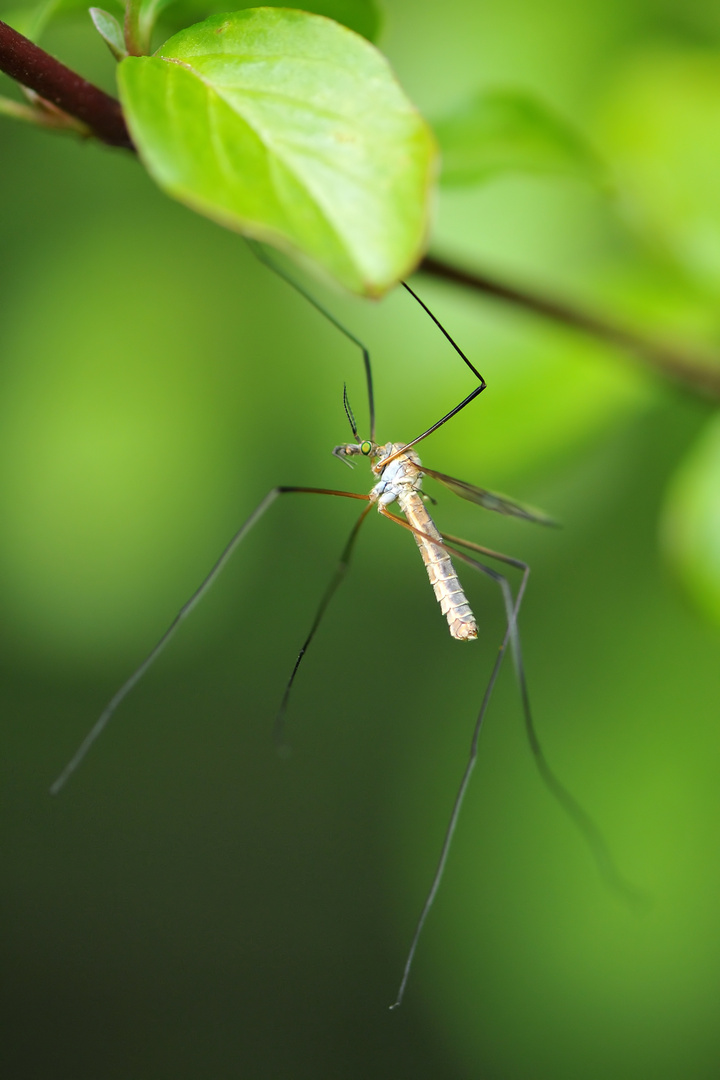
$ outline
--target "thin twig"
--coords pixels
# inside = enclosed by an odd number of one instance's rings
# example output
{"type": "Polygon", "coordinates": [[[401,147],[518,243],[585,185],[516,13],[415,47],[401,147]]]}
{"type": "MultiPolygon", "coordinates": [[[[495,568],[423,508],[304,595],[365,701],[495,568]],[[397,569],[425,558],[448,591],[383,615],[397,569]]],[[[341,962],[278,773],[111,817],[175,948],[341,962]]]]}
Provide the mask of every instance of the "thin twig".
{"type": "Polygon", "coordinates": [[[702,357],[699,352],[648,339],[628,328],[587,311],[543,295],[514,287],[480,273],[467,270],[430,255],[419,264],[418,271],[461,285],[576,329],[634,354],[648,366],[683,386],[708,397],[720,398],[720,358],[713,354],[702,357]]]}
{"type": "Polygon", "coordinates": [[[119,102],[74,72],[6,24],[0,21],[0,70],[70,115],[83,122],[97,138],[109,145],[133,149],[119,102]]]}
{"type": "Polygon", "coordinates": [[[34,91],[26,90],[29,101],[24,103],[0,95],[0,114],[27,123],[46,129],[65,133],[72,132],[84,138],[89,138],[92,134],[89,128],[81,121],[62,110],[38,95],[34,91]]]}

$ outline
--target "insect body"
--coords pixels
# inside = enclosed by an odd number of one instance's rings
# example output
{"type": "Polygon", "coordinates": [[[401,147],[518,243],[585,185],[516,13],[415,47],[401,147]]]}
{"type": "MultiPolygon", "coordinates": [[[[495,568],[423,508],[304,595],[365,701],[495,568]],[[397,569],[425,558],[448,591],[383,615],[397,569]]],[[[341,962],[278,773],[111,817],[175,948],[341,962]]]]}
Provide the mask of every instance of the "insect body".
{"type": "MultiPolygon", "coordinates": [[[[553,523],[544,514],[474,485],[422,466],[414,447],[472,402],[487,387],[484,379],[429,309],[408,285],[404,286],[433,320],[479,383],[461,402],[409,443],[376,444],[374,400],[370,361],[367,349],[294,281],[273,265],[277,271],[362,351],[366,379],[371,438],[362,442],[345,392],[343,404],[356,442],[335,446],[334,455],[350,466],[353,456],[369,458],[376,481],[369,495],[316,487],[275,487],[268,492],[235,534],[195,593],[187,600],[151,652],[115,694],[50,790],[58,793],[121,704],[169,642],[179,626],[208,591],[246,535],[282,494],[312,494],[365,501],[365,505],[347,540],[334,575],[322,599],[289,678],[278,712],[276,730],[279,735],[295,676],[333,595],[344,577],[359,530],[373,506],[385,517],[413,533],[436,596],[454,639],[467,642],[477,638],[477,625],[451,560],[451,555],[495,581],[502,593],[506,618],[505,632],[476,715],[467,761],[458,787],[437,866],[414,932],[395,1006],[402,1000],[419,937],[439,886],[468,784],[476,761],[481,728],[504,655],[509,647],[513,654],[528,738],[541,778],[584,837],[606,882],[628,899],[637,895],[620,875],[595,824],[550,769],[539,742],[532,717],[522,661],[517,620],[530,568],[522,561],[439,531],[425,506],[421,487],[423,475],[430,476],[458,495],[492,511],[547,525],[553,523]],[[487,559],[518,569],[523,576],[514,594],[505,575],[487,565],[487,559]],[[404,517],[388,509],[396,502],[404,517]]],[[[260,248],[255,251],[264,262],[268,262],[260,248]]]]}
{"type": "Polygon", "coordinates": [[[359,444],[346,444],[336,447],[332,453],[339,457],[361,454],[375,461],[373,472],[381,476],[368,497],[377,504],[379,512],[393,518],[385,509],[396,500],[413,532],[437,600],[447,620],[451,636],[458,640],[473,640],[477,638],[477,624],[446,548],[421,496],[422,477],[421,462],[414,449],[404,450],[404,444],[390,443],[380,446],[365,442],[359,444]]]}

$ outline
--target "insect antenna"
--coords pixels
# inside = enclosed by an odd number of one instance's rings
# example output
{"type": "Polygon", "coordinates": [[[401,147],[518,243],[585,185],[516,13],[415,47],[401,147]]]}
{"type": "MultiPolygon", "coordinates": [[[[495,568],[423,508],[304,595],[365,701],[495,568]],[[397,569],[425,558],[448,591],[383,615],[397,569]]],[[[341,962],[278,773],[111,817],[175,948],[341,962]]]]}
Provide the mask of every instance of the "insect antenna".
{"type": "Polygon", "coordinates": [[[349,400],[347,392],[347,387],[344,383],[343,392],[343,402],[346,414],[352,431],[355,438],[359,440],[359,436],[355,419],[349,400]]]}
{"type": "Polygon", "coordinates": [[[366,379],[370,427],[370,441],[375,443],[375,409],[372,373],[369,351],[365,345],[290,274],[270,257],[263,246],[257,242],[246,238],[246,242],[257,259],[293,288],[348,339],[361,350],[366,379]]]}

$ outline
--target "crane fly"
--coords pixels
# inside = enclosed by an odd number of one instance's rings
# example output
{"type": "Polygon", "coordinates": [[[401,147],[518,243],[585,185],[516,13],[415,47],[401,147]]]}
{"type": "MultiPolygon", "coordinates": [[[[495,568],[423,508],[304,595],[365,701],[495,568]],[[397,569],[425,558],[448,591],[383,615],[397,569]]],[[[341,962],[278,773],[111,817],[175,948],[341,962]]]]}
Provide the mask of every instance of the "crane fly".
{"type": "Polygon", "coordinates": [[[282,494],[310,494],[359,500],[366,503],[346,542],[334,574],[322,598],[287,683],[277,715],[276,733],[282,741],[284,717],[297,672],[331,599],[345,576],[360,528],[373,507],[385,518],[409,531],[415,539],[438,603],[454,640],[470,642],[477,638],[477,623],[453,565],[453,557],[492,579],[501,589],[506,619],[505,631],[473,727],[469,753],[448,822],[438,862],[413,935],[393,1009],[401,1004],[422,930],[439,887],[466,791],[476,762],[479,738],[487,709],[508,646],[513,655],[528,740],[542,780],[582,834],[606,883],[633,903],[639,895],[617,869],[597,825],[550,769],[540,744],[532,716],[523,665],[517,621],[528,580],[529,566],[523,561],[439,530],[427,508],[421,482],[426,475],[436,480],[452,492],[491,511],[544,525],[556,524],[545,514],[501,495],[424,466],[415,447],[469,405],[488,384],[441,323],[407,283],[401,283],[439,329],[479,383],[460,403],[410,442],[376,443],[373,384],[369,353],[365,346],[292,277],[268,259],[258,244],[250,244],[258,258],[290,284],[362,351],[368,400],[370,439],[362,440],[345,388],[342,399],[355,442],[335,446],[333,455],[351,467],[356,456],[369,460],[374,484],[369,494],[305,486],[279,486],[272,488],[236,532],[205,579],[182,607],[150,653],[112,698],[50,790],[56,795],[83,759],[123,700],[149,669],[185,619],[206,594],[246,535],[282,494]],[[520,570],[522,577],[514,595],[507,577],[477,556],[520,570]],[[389,508],[396,502],[402,517],[389,508]]]}

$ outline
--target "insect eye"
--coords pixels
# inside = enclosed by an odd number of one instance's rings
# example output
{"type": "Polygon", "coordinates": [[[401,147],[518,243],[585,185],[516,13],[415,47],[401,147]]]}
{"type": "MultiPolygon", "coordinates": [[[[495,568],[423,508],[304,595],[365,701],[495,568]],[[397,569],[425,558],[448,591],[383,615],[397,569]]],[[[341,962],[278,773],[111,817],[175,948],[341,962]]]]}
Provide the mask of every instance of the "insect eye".
{"type": "Polygon", "coordinates": [[[369,441],[364,441],[360,447],[361,453],[366,456],[370,454],[372,449],[372,445],[369,441]]]}

